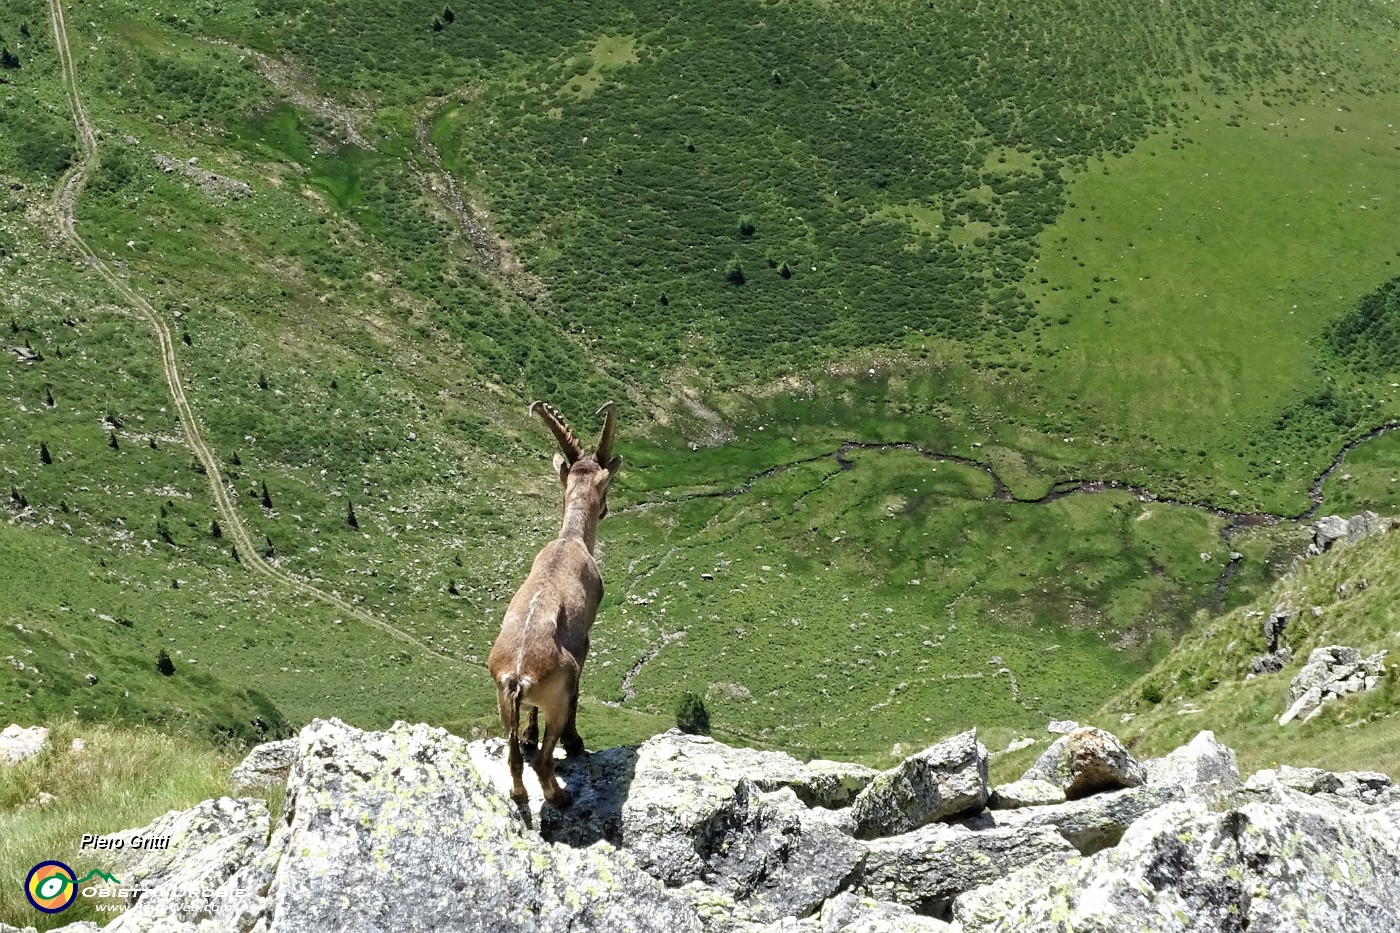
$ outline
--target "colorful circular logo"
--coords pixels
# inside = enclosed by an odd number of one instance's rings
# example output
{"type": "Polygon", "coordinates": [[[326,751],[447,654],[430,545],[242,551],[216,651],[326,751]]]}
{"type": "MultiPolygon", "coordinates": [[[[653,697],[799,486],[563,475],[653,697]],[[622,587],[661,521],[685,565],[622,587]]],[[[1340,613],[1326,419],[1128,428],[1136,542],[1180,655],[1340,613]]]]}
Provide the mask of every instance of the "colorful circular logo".
{"type": "Polygon", "coordinates": [[[39,911],[51,914],[61,912],[70,906],[77,897],[76,876],[70,867],[60,861],[45,861],[33,866],[26,879],[25,890],[28,901],[39,911]]]}

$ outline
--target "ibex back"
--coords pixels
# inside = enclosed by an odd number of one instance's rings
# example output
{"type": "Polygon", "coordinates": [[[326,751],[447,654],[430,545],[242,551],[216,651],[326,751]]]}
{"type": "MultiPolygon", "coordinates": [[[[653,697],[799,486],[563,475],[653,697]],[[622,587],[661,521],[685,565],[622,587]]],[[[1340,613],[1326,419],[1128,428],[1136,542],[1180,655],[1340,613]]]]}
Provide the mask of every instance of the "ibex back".
{"type": "Polygon", "coordinates": [[[522,779],[524,754],[534,751],[533,766],[547,800],[556,807],[567,807],[571,799],[555,777],[553,754],[556,743],[562,740],[567,755],[583,754],[586,746],[575,728],[580,678],[589,648],[589,636],[604,589],[593,555],[598,521],[607,514],[606,495],[622,458],[611,456],[617,418],[611,401],[598,410],[607,415],[595,453],[588,455],[558,413],[546,403],[536,401],[530,407],[552,431],[562,451],[554,456],[554,467],[564,488],[564,517],[559,537],[539,551],[527,578],[510,603],[487,665],[497,686],[500,713],[507,736],[513,800],[523,805],[528,797],[522,779]],[[543,739],[536,750],[539,711],[543,709],[546,722],[543,739]],[[529,721],[522,744],[519,732],[522,707],[528,711],[529,721]]]}

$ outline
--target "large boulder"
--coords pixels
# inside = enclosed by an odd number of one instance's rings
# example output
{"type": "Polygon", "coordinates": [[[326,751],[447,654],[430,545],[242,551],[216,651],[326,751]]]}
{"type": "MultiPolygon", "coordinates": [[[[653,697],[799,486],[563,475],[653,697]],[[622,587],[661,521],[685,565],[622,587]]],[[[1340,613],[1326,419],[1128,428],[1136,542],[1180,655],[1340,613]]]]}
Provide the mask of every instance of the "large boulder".
{"type": "MultiPolygon", "coordinates": [[[[686,797],[674,794],[678,784],[702,798],[729,797],[742,780],[763,792],[790,788],[807,806],[829,808],[846,807],[879,772],[858,764],[819,760],[804,763],[782,752],[731,747],[707,737],[671,730],[637,746],[622,746],[568,759],[557,752],[556,772],[573,797],[573,805],[562,811],[544,805],[543,795],[531,767],[522,772],[532,814],[545,838],[577,845],[604,839],[620,844],[624,837],[623,804],[633,794],[686,797]]],[[[469,743],[473,763],[487,780],[506,794],[511,786],[505,740],[497,738],[469,743]]]]}
{"type": "Polygon", "coordinates": [[[141,853],[120,869],[121,890],[140,896],[125,900],[132,905],[105,928],[113,933],[130,933],[134,931],[161,931],[171,933],[194,932],[201,923],[220,923],[242,907],[236,894],[239,887],[234,879],[264,853],[272,820],[263,800],[222,798],[204,802],[187,811],[170,811],[147,826],[111,835],[124,843],[123,852],[141,853]],[[168,840],[168,848],[131,848],[139,840],[168,840]]]}
{"type": "Polygon", "coordinates": [[[934,823],[908,834],[872,841],[856,890],[873,898],[906,905],[925,915],[947,915],[949,902],[957,895],[997,880],[1018,869],[1055,854],[1067,859],[1077,854],[1072,846],[1052,828],[996,828],[980,831],[934,823]]]}
{"type": "Polygon", "coordinates": [[[1400,928],[1400,849],[1393,824],[1374,815],[1349,813],[1326,805],[1283,806],[1259,803],[1214,813],[1202,801],[1186,801],[1165,806],[1133,825],[1118,846],[1052,873],[1033,866],[958,899],[954,910],[966,933],[1093,933],[1219,933],[1225,931],[1335,930],[1350,933],[1391,933],[1400,928]]]}
{"type": "Polygon", "coordinates": [[[1212,801],[1224,800],[1239,789],[1241,784],[1235,753],[1229,748],[1218,743],[1212,731],[1201,731],[1190,742],[1163,757],[1142,762],[1150,785],[1178,787],[1185,795],[1202,797],[1212,801]]]}
{"type": "MultiPolygon", "coordinates": [[[[383,732],[365,733],[334,720],[311,722],[298,737],[297,757],[288,780],[285,815],[263,849],[228,876],[219,890],[238,894],[214,899],[214,909],[192,919],[206,921],[199,933],[252,929],[262,933],[364,933],[394,930],[471,931],[643,931],[700,933],[696,915],[638,869],[634,859],[603,841],[583,849],[549,843],[528,829],[513,803],[478,775],[464,742],[440,729],[400,723],[383,732]]],[[[108,929],[177,930],[174,926],[137,923],[143,901],[108,929]]],[[[173,871],[184,872],[192,864],[177,859],[173,871]]]]}
{"type": "Polygon", "coordinates": [[[261,744],[252,749],[244,759],[231,773],[231,780],[235,790],[260,790],[285,784],[297,754],[298,740],[292,738],[261,744]]]}
{"type": "Polygon", "coordinates": [[[1378,686],[1384,676],[1386,651],[1364,658],[1357,648],[1334,645],[1316,648],[1310,653],[1308,661],[1290,684],[1291,707],[1279,718],[1280,725],[1286,725],[1297,717],[1306,722],[1318,715],[1326,702],[1348,694],[1372,690],[1378,686]]]}
{"type": "MultiPolygon", "coordinates": [[[[672,730],[637,747],[621,747],[558,762],[558,772],[574,799],[565,811],[544,805],[531,769],[524,771],[532,815],[544,839],[583,846],[603,839],[630,852],[642,869],[671,888],[701,882],[714,891],[701,892],[700,903],[715,891],[742,907],[744,916],[754,922],[812,914],[828,896],[841,889],[863,857],[865,848],[842,831],[843,820],[825,809],[810,809],[800,797],[832,803],[849,794],[848,783],[866,781],[862,767],[823,763],[810,767],[783,753],[730,747],[709,738],[672,730]]],[[[503,794],[510,785],[503,740],[470,743],[467,750],[474,763],[503,794]]]]}
{"type": "Polygon", "coordinates": [[[867,839],[908,832],[939,819],[981,809],[989,799],[987,750],[977,740],[973,729],[929,747],[877,776],[856,798],[851,807],[853,830],[857,837],[867,839]]]}
{"type": "Polygon", "coordinates": [[[1107,792],[1079,800],[1022,809],[988,811],[962,821],[962,826],[983,831],[998,828],[1014,833],[1043,828],[1052,829],[1082,854],[1089,855],[1117,844],[1129,827],[1149,812],[1185,796],[1181,788],[1165,785],[1139,787],[1107,792]]]}
{"type": "Polygon", "coordinates": [[[14,764],[38,754],[47,744],[50,729],[40,726],[25,728],[13,723],[0,732],[0,765],[14,764]]]}
{"type": "Polygon", "coordinates": [[[1042,780],[1020,780],[996,786],[993,790],[987,805],[993,809],[1017,809],[1027,807],[1057,804],[1065,802],[1066,797],[1063,789],[1042,780]]]}
{"type": "Polygon", "coordinates": [[[1146,772],[1111,733],[1092,727],[1082,727],[1055,741],[1023,776],[1021,780],[1039,780],[1060,788],[1070,801],[1103,791],[1139,786],[1147,780],[1146,772]]]}
{"type": "Polygon", "coordinates": [[[942,921],[917,914],[908,906],[863,897],[847,892],[830,899],[823,905],[819,919],[819,933],[953,933],[954,928],[942,921]]]}

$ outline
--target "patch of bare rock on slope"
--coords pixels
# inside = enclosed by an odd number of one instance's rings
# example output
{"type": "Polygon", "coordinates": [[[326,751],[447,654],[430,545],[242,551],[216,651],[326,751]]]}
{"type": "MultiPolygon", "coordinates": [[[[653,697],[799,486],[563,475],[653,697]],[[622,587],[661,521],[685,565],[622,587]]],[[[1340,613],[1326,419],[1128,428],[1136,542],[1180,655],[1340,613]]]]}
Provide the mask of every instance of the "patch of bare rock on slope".
{"type": "Polygon", "coordinates": [[[168,814],[136,833],[172,836],[170,850],[143,853],[122,880],[145,893],[106,929],[214,933],[342,931],[655,931],[667,933],[779,933],[1087,931],[1293,931],[1303,929],[1388,933],[1400,927],[1400,793],[1385,776],[1280,768],[1240,780],[1233,753],[1205,732],[1164,758],[1138,762],[1108,733],[1085,728],[1058,739],[1022,780],[995,790],[987,786],[987,753],[972,731],[948,738],[883,772],[833,761],[801,762],[782,753],[740,748],[672,731],[635,746],[603,750],[559,763],[575,804],[563,812],[541,803],[535,785],[528,808],[511,805],[503,741],[467,742],[436,728],[400,723],[383,732],[364,732],[334,720],[311,722],[297,738],[257,749],[236,773],[244,786],[286,781],[286,812],[274,823],[261,800],[224,798],[168,814]]]}

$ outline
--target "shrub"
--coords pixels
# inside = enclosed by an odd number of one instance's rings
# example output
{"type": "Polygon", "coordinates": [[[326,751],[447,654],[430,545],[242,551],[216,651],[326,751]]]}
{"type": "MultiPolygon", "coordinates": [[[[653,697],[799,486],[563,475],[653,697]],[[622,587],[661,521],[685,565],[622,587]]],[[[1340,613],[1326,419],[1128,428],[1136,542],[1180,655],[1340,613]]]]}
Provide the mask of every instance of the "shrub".
{"type": "Polygon", "coordinates": [[[676,719],[677,727],[682,731],[689,734],[709,735],[711,727],[709,715],[702,698],[697,694],[688,690],[682,697],[676,709],[676,719]]]}

